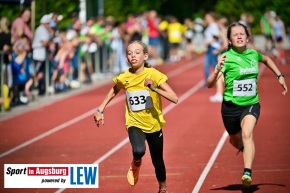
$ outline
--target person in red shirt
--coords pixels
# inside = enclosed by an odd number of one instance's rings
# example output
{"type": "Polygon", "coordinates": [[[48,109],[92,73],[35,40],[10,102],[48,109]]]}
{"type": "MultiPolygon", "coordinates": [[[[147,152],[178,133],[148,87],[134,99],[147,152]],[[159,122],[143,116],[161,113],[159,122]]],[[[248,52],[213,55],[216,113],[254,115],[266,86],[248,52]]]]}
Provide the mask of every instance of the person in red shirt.
{"type": "Polygon", "coordinates": [[[151,10],[149,13],[148,18],[148,27],[149,45],[149,54],[150,56],[153,60],[158,58],[157,48],[159,35],[159,21],[157,17],[157,13],[155,10],[151,10]]]}

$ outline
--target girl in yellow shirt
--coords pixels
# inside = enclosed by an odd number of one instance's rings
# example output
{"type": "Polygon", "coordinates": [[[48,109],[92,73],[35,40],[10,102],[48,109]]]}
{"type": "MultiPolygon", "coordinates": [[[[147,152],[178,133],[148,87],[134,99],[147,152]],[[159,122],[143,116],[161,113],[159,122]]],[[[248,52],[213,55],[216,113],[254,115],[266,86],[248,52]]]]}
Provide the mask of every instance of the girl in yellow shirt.
{"type": "Polygon", "coordinates": [[[118,93],[123,88],[126,92],[126,127],[132,147],[133,159],[127,175],[128,182],[133,186],[137,183],[141,164],[146,149],[145,140],[147,140],[153,165],[155,168],[155,172],[159,185],[159,193],[168,193],[166,189],[166,172],[163,157],[163,138],[162,127],[166,124],[162,112],[162,105],[161,96],[174,103],[178,103],[178,98],[167,82],[167,77],[166,75],[151,67],[146,61],[148,58],[148,48],[142,41],[133,41],[128,46],[126,50],[126,58],[131,67],[126,71],[113,79],[115,84],[111,89],[97,110],[94,116],[96,125],[104,124],[104,118],[103,113],[105,108],[108,104],[118,93]]]}

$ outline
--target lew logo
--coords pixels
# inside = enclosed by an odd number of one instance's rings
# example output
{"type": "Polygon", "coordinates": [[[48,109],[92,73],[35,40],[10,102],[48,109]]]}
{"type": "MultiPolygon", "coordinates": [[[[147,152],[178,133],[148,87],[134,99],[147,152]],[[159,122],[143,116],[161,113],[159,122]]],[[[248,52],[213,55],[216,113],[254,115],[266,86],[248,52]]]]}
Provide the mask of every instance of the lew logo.
{"type": "Polygon", "coordinates": [[[98,172],[97,167],[79,167],[73,168],[75,167],[70,167],[70,184],[73,185],[95,185],[96,183],[97,176],[98,172]]]}

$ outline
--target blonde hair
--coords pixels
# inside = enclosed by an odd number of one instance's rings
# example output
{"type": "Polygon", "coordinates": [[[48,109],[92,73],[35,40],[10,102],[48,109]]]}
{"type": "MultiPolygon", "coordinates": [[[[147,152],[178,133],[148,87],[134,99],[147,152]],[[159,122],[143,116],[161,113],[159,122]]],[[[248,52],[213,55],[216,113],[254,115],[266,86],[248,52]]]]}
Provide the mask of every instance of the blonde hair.
{"type": "Polygon", "coordinates": [[[8,27],[9,23],[9,21],[7,17],[1,17],[0,24],[0,31],[2,32],[9,33],[10,31],[8,27]]]}
{"type": "MultiPolygon", "coordinates": [[[[127,51],[127,49],[129,45],[136,43],[142,46],[142,49],[144,54],[148,54],[148,49],[147,45],[143,42],[138,40],[133,40],[135,41],[131,41],[128,45],[126,49],[126,56],[127,54],[128,49],[127,51]]],[[[145,59],[144,63],[144,67],[150,68],[151,67],[150,63],[149,65],[145,59]]]]}

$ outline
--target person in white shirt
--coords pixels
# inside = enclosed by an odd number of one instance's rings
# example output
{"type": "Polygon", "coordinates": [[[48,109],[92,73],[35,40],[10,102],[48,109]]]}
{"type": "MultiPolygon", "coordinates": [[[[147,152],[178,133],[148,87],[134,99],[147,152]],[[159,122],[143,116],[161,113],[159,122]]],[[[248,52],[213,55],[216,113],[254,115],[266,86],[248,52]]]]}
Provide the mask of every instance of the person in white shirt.
{"type": "Polygon", "coordinates": [[[45,94],[45,77],[44,79],[45,71],[45,62],[47,55],[47,48],[49,44],[50,38],[51,40],[50,29],[50,25],[51,19],[49,15],[43,15],[40,21],[42,23],[36,29],[33,40],[32,45],[33,53],[32,57],[34,62],[35,68],[35,79],[38,83],[38,87],[39,93],[37,94],[41,95],[45,94]]]}

